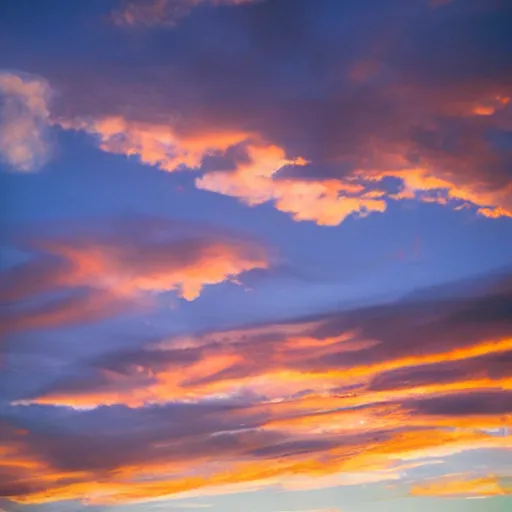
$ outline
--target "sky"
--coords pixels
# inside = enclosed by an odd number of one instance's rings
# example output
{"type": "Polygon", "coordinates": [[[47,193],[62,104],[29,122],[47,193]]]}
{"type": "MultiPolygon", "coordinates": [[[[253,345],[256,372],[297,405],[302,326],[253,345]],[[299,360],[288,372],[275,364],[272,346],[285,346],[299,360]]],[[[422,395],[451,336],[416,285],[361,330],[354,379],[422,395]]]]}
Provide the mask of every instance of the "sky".
{"type": "Polygon", "coordinates": [[[5,0],[0,3],[0,510],[4,512],[363,512],[506,512],[512,508],[512,24],[512,3],[504,0],[5,0]]]}

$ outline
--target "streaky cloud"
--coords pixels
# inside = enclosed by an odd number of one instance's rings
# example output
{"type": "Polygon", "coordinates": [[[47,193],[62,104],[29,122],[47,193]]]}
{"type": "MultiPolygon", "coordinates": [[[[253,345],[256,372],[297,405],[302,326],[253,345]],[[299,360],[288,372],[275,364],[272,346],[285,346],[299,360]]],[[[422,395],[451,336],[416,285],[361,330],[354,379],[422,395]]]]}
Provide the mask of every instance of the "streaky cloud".
{"type": "MultiPolygon", "coordinates": [[[[416,469],[434,465],[442,475],[445,462],[464,453],[512,449],[512,441],[507,427],[512,419],[512,380],[508,360],[512,352],[510,322],[506,308],[497,308],[495,316],[474,317],[472,310],[485,310],[485,303],[510,303],[510,288],[505,277],[498,287],[495,280],[465,296],[454,295],[441,301],[432,301],[432,291],[420,300],[422,294],[391,304],[357,309],[280,323],[176,336],[136,349],[114,351],[70,369],[70,377],[60,378],[35,395],[22,397],[12,405],[11,420],[5,427],[9,482],[2,493],[18,503],[36,503],[75,499],[85,493],[91,503],[109,505],[165,497],[178,499],[270,488],[296,491],[384,482],[409,483],[416,469]],[[48,427],[42,430],[22,417],[35,407],[48,427]],[[14,471],[13,467],[35,468],[41,483],[14,471]],[[63,416],[69,429],[56,437],[51,426],[63,416]],[[443,365],[452,364],[459,369],[442,373],[443,365]]],[[[474,489],[491,489],[485,482],[474,489]]]]}
{"type": "Polygon", "coordinates": [[[120,9],[112,12],[111,19],[115,25],[123,27],[148,27],[163,26],[172,27],[181,19],[189,14],[193,9],[202,5],[218,6],[225,5],[237,6],[257,2],[264,0],[130,0],[120,9]]]}
{"type": "Polygon", "coordinates": [[[43,236],[33,234],[21,245],[32,257],[29,261],[4,269],[0,274],[2,289],[0,300],[11,307],[2,328],[2,334],[14,331],[68,325],[100,319],[135,307],[151,307],[153,296],[165,292],[173,292],[188,302],[197,299],[205,286],[231,281],[244,272],[255,268],[266,269],[270,263],[267,248],[245,237],[220,230],[207,232],[203,227],[190,225],[188,230],[177,222],[134,219],[128,221],[106,223],[99,229],[80,231],[80,226],[74,226],[74,232],[43,236]],[[41,297],[46,299],[42,305],[27,308],[26,301],[41,297]]]}

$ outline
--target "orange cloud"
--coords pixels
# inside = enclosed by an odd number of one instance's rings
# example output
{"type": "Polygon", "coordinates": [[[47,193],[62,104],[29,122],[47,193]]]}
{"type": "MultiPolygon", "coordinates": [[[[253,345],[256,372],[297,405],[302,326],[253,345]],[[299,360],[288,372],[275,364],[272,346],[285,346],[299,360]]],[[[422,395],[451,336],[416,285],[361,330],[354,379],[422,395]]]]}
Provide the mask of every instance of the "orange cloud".
{"type": "Polygon", "coordinates": [[[267,268],[269,263],[265,248],[249,241],[226,237],[217,239],[200,235],[183,238],[172,237],[167,241],[155,243],[151,241],[83,238],[74,238],[36,241],[36,248],[45,259],[51,258],[55,263],[38,263],[37,259],[15,270],[4,278],[4,296],[11,299],[34,293],[40,293],[59,286],[72,287],[89,286],[105,290],[119,297],[130,297],[143,293],[156,293],[166,291],[174,291],[187,300],[195,300],[204,286],[216,284],[235,277],[244,272],[256,268],[267,268]]]}
{"type": "MultiPolygon", "coordinates": [[[[63,128],[84,131],[98,138],[101,149],[108,152],[130,156],[136,155],[142,163],[172,172],[184,169],[199,169],[207,155],[224,155],[228,149],[244,143],[248,161],[238,162],[235,171],[210,171],[195,179],[197,188],[237,198],[250,207],[272,201],[277,210],[290,214],[295,221],[311,221],[328,226],[338,225],[351,215],[363,217],[373,212],[386,212],[388,201],[418,198],[425,202],[468,204],[474,206],[479,214],[491,218],[512,217],[511,184],[501,189],[492,188],[477,182],[464,182],[449,173],[432,171],[427,168],[407,168],[404,156],[387,154],[390,166],[393,162],[401,166],[400,170],[357,170],[342,179],[304,179],[279,177],[279,171],[288,166],[302,167],[308,163],[302,158],[288,159],[283,148],[263,142],[257,134],[239,131],[211,131],[194,135],[180,133],[171,125],[131,121],[118,116],[95,119],[62,119],[55,122],[63,128]],[[402,183],[401,190],[393,194],[373,187],[387,177],[398,178],[402,183]]],[[[505,106],[503,97],[498,103],[505,106]]]]}
{"type": "MultiPolygon", "coordinates": [[[[458,300],[440,304],[424,303],[418,307],[371,309],[317,319],[175,337],[134,351],[116,352],[95,360],[75,377],[57,382],[38,397],[18,401],[16,405],[31,403],[72,406],[81,410],[50,408],[74,422],[73,434],[52,437],[50,428],[39,431],[31,422],[26,432],[6,432],[0,451],[11,463],[4,471],[10,479],[3,493],[21,504],[85,498],[92,504],[114,504],[160,498],[178,499],[202,495],[243,492],[271,487],[291,491],[413,479],[412,469],[438,463],[453,455],[478,450],[512,450],[512,437],[506,427],[511,423],[512,376],[501,362],[512,351],[511,338],[499,335],[508,331],[509,324],[467,325],[458,300]],[[419,335],[412,344],[410,336],[420,323],[426,331],[425,343],[419,335]],[[129,425],[137,429],[137,444],[129,425]]],[[[483,301],[481,297],[464,299],[464,311],[470,312],[483,301]]]]}
{"type": "MultiPolygon", "coordinates": [[[[498,414],[486,415],[470,414],[460,417],[447,414],[443,415],[426,415],[410,410],[396,402],[391,404],[384,405],[379,403],[374,404],[370,399],[369,404],[356,404],[351,409],[351,403],[340,401],[331,400],[330,405],[326,400],[318,399],[318,407],[314,407],[314,397],[304,403],[299,400],[294,403],[289,403],[288,409],[284,403],[282,410],[277,406],[271,409],[273,418],[267,423],[265,427],[303,435],[314,433],[345,433],[365,431],[378,431],[395,428],[398,424],[409,428],[455,428],[477,430],[493,429],[506,427],[512,420],[512,414],[498,414]],[[322,410],[323,406],[331,409],[322,410]],[[338,410],[337,407],[346,407],[338,410]]],[[[393,396],[388,400],[392,402],[393,396]]],[[[402,398],[407,399],[407,395],[402,398]]]]}
{"type": "Polygon", "coordinates": [[[476,478],[466,478],[458,476],[448,476],[428,483],[415,485],[411,488],[410,495],[415,496],[455,497],[485,497],[511,495],[511,490],[507,489],[502,486],[499,478],[493,475],[484,477],[476,478]]]}
{"type": "Polygon", "coordinates": [[[359,170],[355,174],[365,180],[381,181],[383,178],[390,177],[401,179],[402,188],[398,193],[392,194],[388,197],[395,200],[418,198],[425,202],[434,202],[445,205],[450,201],[455,201],[468,203],[476,207],[478,213],[489,218],[512,217],[512,205],[509,200],[512,195],[512,183],[499,190],[486,188],[483,184],[458,184],[455,178],[441,173],[436,173],[423,168],[408,168],[395,171],[375,171],[359,170]]]}
{"type": "MultiPolygon", "coordinates": [[[[362,438],[346,442],[340,437],[338,446],[320,453],[289,456],[274,460],[270,465],[265,460],[239,461],[202,461],[201,466],[196,460],[194,472],[190,473],[184,468],[180,468],[180,473],[176,473],[176,463],[160,463],[154,464],[147,460],[139,466],[132,466],[129,473],[118,467],[115,471],[57,471],[41,460],[29,458],[21,464],[21,468],[26,468],[27,476],[18,477],[18,489],[24,481],[29,492],[19,493],[11,492],[10,497],[13,501],[24,504],[52,502],[86,497],[87,503],[108,505],[142,501],[155,498],[178,498],[223,493],[248,491],[268,487],[279,487],[286,490],[302,490],[335,486],[398,480],[406,468],[401,461],[409,461],[487,447],[510,448],[510,440],[469,432],[444,432],[421,430],[395,435],[369,443],[362,438]],[[41,474],[41,480],[34,480],[33,474],[41,474]],[[157,473],[159,477],[147,478],[157,473]]],[[[22,440],[18,439],[16,445],[18,450],[24,449],[22,440]]]]}
{"type": "Polygon", "coordinates": [[[171,125],[129,121],[123,117],[117,116],[86,120],[87,119],[59,120],[55,123],[67,130],[79,130],[84,131],[98,138],[100,147],[103,151],[130,156],[137,155],[142,163],[154,166],[166,171],[172,172],[181,167],[194,168],[200,167],[203,158],[207,155],[225,151],[230,147],[244,141],[249,138],[251,134],[240,132],[218,132],[214,131],[198,135],[180,135],[171,125]]]}
{"type": "Polygon", "coordinates": [[[61,120],[57,123],[64,129],[82,130],[99,138],[100,149],[108,152],[127,155],[137,155],[141,162],[171,172],[186,168],[200,168],[203,160],[208,155],[225,153],[227,149],[241,143],[245,143],[249,162],[238,163],[236,171],[214,171],[205,174],[195,180],[197,188],[235,197],[248,205],[253,206],[272,201],[277,209],[289,214],[297,221],[313,221],[320,225],[338,225],[350,214],[365,216],[372,212],[384,212],[387,203],[372,190],[365,191],[364,187],[354,182],[336,180],[310,181],[295,179],[276,179],[277,172],[285,166],[304,166],[307,162],[302,158],[288,159],[282,148],[259,141],[257,135],[246,132],[213,132],[196,135],[179,134],[172,126],[129,121],[121,117],[107,117],[96,120],[61,120]]]}
{"type": "Polygon", "coordinates": [[[35,171],[46,163],[51,155],[51,145],[46,134],[46,130],[50,115],[49,110],[49,103],[52,91],[47,81],[42,78],[26,74],[18,74],[3,72],[0,76],[0,134],[0,158],[6,162],[9,167],[16,171],[23,172],[35,171]]]}
{"type": "Polygon", "coordinates": [[[479,104],[474,107],[472,111],[473,114],[479,116],[487,116],[494,115],[498,111],[506,107],[510,102],[510,97],[506,96],[502,96],[498,95],[484,103],[479,104]]]}
{"type": "MultiPolygon", "coordinates": [[[[512,382],[509,377],[491,378],[484,374],[466,376],[445,382],[431,382],[381,391],[370,389],[369,384],[377,377],[394,371],[432,366],[436,364],[470,360],[489,355],[512,351],[512,338],[487,339],[452,349],[385,358],[374,362],[353,364],[328,363],[330,356],[349,358],[351,354],[364,353],[371,362],[373,352],[382,350],[380,340],[367,338],[354,331],[346,331],[322,339],[314,334],[322,325],[321,321],[305,323],[276,325],[223,332],[216,332],[196,337],[179,337],[154,348],[164,359],[168,350],[201,349],[200,358],[182,366],[179,373],[168,371],[164,364],[159,370],[151,370],[152,383],[140,389],[130,389],[131,373],[121,376],[124,391],[117,390],[118,379],[100,389],[72,394],[54,392],[38,398],[39,403],[84,406],[120,403],[137,406],[147,402],[164,402],[185,397],[193,399],[245,389],[265,395],[269,400],[278,400],[296,393],[306,393],[298,403],[297,408],[302,409],[308,396],[316,397],[318,408],[353,407],[374,403],[383,403],[469,391],[480,391],[497,389],[512,390],[512,382]],[[257,363],[252,352],[255,348],[251,341],[261,336],[274,337],[277,342],[265,346],[265,359],[257,363]],[[346,386],[356,386],[354,392],[339,396],[335,389],[346,386]],[[310,363],[312,355],[327,362],[318,367],[310,363]],[[320,405],[325,401],[329,406],[320,405]]],[[[86,256],[86,264],[78,264],[74,275],[83,276],[77,280],[89,278],[88,263],[94,261],[93,268],[109,268],[105,275],[116,276],[119,258],[114,258],[111,265],[86,256]]],[[[155,277],[144,275],[141,282],[153,290],[164,289],[160,282],[166,282],[155,267],[155,277]]],[[[126,290],[132,293],[139,280],[134,277],[126,281],[119,278],[121,285],[113,286],[118,282],[111,279],[110,286],[126,294],[126,290]]],[[[79,262],[79,257],[68,255],[69,261],[79,262]]],[[[166,260],[166,273],[173,262],[166,260]]],[[[293,407],[293,402],[287,403],[281,407],[293,407]]],[[[102,273],[95,271],[97,281],[102,273]]],[[[108,251],[102,251],[101,255],[109,255],[108,251]]]]}
{"type": "Polygon", "coordinates": [[[147,232],[134,235],[108,237],[83,235],[32,241],[28,249],[34,251],[33,259],[16,267],[8,269],[0,275],[1,289],[0,300],[14,303],[34,296],[39,297],[57,291],[68,293],[63,297],[48,300],[40,306],[15,308],[3,319],[0,334],[21,330],[65,326],[100,320],[136,308],[152,307],[152,295],[173,291],[180,297],[188,301],[197,299],[205,287],[228,281],[239,283],[236,279],[242,273],[256,268],[263,269],[270,265],[266,248],[254,242],[224,233],[216,235],[201,233],[184,237],[176,225],[169,226],[160,226],[160,239],[152,240],[151,227],[147,227],[147,232]]]}
{"type": "Polygon", "coordinates": [[[220,283],[250,269],[267,267],[268,263],[265,251],[256,246],[250,246],[228,241],[209,241],[205,243],[198,241],[188,244],[174,243],[164,249],[165,259],[157,253],[142,255],[139,261],[131,259],[138,256],[129,249],[112,245],[88,245],[75,247],[71,245],[45,245],[48,251],[63,258],[70,263],[72,271],[61,276],[61,284],[69,286],[77,286],[94,282],[97,287],[104,287],[121,296],[129,296],[142,292],[159,292],[175,290],[185,300],[195,300],[204,286],[220,283]]]}
{"type": "Polygon", "coordinates": [[[301,166],[308,163],[302,159],[286,160],[284,151],[276,146],[248,146],[249,163],[240,164],[235,172],[214,171],[196,179],[196,186],[201,189],[236,197],[246,204],[252,206],[273,200],[276,209],[290,214],[295,221],[313,221],[320,225],[332,226],[340,224],[345,218],[352,214],[365,216],[372,212],[383,212],[386,208],[386,201],[375,197],[372,192],[364,192],[364,187],[353,182],[336,180],[310,181],[295,179],[279,179],[275,176],[280,169],[289,165],[301,166]]]}
{"type": "MultiPolygon", "coordinates": [[[[282,176],[280,171],[287,167],[303,167],[309,163],[303,158],[287,158],[285,148],[268,142],[262,134],[255,131],[211,128],[198,132],[178,130],[179,122],[166,123],[129,120],[121,116],[106,116],[94,118],[78,117],[53,121],[63,128],[84,131],[97,138],[101,149],[107,152],[138,157],[142,163],[170,172],[188,169],[198,169],[204,172],[194,181],[197,188],[233,197],[250,206],[272,202],[276,209],[288,214],[296,221],[313,221],[320,225],[333,226],[338,225],[351,215],[363,217],[375,212],[385,212],[390,201],[412,199],[452,206],[457,209],[469,204],[481,215],[489,218],[512,217],[512,184],[508,182],[499,187],[491,180],[478,178],[478,169],[498,162],[497,156],[471,132],[463,143],[471,147],[464,158],[436,150],[424,151],[417,167],[412,167],[406,155],[413,150],[412,143],[399,142],[391,146],[371,137],[361,150],[368,153],[368,158],[353,157],[362,165],[340,176],[327,179],[318,178],[313,174],[308,178],[282,176]],[[202,168],[205,158],[212,155],[225,156],[227,151],[239,145],[246,153],[246,160],[234,162],[235,169],[208,171],[202,168]],[[401,189],[397,192],[388,191],[382,182],[389,177],[401,180],[401,189]],[[375,169],[367,163],[375,161],[375,169]],[[472,172],[459,172],[463,168],[472,172]]],[[[463,117],[494,113],[508,107],[510,98],[504,94],[471,93],[457,104],[446,103],[446,98],[431,98],[432,108],[446,110],[445,115],[463,117]]]]}

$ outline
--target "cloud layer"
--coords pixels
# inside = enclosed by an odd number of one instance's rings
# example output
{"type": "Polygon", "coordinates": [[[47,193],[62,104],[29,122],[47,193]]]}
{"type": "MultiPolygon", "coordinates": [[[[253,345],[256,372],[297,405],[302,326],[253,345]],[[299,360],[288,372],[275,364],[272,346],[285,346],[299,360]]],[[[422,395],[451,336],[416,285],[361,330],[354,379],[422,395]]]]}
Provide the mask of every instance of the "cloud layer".
{"type": "Polygon", "coordinates": [[[74,506],[102,510],[120,507],[164,507],[207,496],[212,511],[243,510],[252,497],[213,498],[221,495],[257,492],[263,508],[276,496],[272,509],[323,512],[361,508],[373,497],[407,498],[405,507],[434,498],[510,500],[512,400],[512,278],[508,264],[512,205],[512,4],[505,0],[105,0],[78,2],[59,0],[32,2],[30,12],[18,0],[3,0],[0,9],[0,59],[0,156],[7,195],[0,227],[0,508],[50,510],[74,506]],[[482,277],[400,295],[427,284],[474,274],[482,277]],[[60,159],[37,175],[53,155],[52,141],[61,146],[60,159]],[[348,502],[330,501],[339,492],[348,502]]]}
{"type": "MultiPolygon", "coordinates": [[[[490,218],[511,217],[510,141],[512,84],[505,47],[509,44],[501,22],[509,11],[504,2],[496,1],[484,5],[473,1],[452,9],[453,3],[433,6],[426,2],[399,2],[388,7],[371,0],[358,6],[327,1],[317,4],[303,0],[295,2],[257,2],[249,9],[220,10],[187,26],[158,35],[171,46],[187,41],[184,53],[152,54],[151,72],[159,79],[123,84],[116,75],[102,70],[102,89],[95,100],[82,101],[72,83],[62,84],[78,102],[67,106],[60,125],[95,134],[103,151],[139,156],[142,162],[169,171],[192,168],[203,174],[195,180],[198,188],[230,196],[250,205],[269,202],[298,221],[307,220],[323,225],[337,225],[350,215],[362,216],[386,210],[392,202],[410,200],[435,203],[457,210],[468,209],[490,218]],[[220,35],[207,52],[194,37],[195,30],[220,35]],[[267,22],[271,19],[281,20],[275,27],[267,22]],[[342,54],[333,48],[351,48],[342,54]],[[214,166],[211,157],[221,158],[214,166]]],[[[131,64],[144,75],[146,67],[135,59],[131,64]]]]}
{"type": "MultiPolygon", "coordinates": [[[[40,392],[17,401],[12,418],[5,426],[3,449],[8,456],[2,470],[7,476],[2,495],[21,503],[34,503],[86,497],[92,503],[121,503],[165,496],[182,497],[241,491],[276,486],[292,491],[387,481],[400,481],[415,468],[440,463],[457,454],[481,450],[511,450],[511,438],[506,429],[512,418],[512,374],[509,362],[512,351],[512,326],[507,313],[511,299],[509,287],[491,285],[466,299],[454,298],[440,302],[416,300],[282,323],[174,337],[133,349],[116,350],[73,369],[40,392]],[[29,424],[22,404],[38,407],[44,428],[29,424]],[[65,430],[56,427],[65,419],[65,430]]],[[[420,483],[410,491],[416,495],[435,494],[434,484],[420,483]]],[[[475,494],[492,494],[490,484],[466,485],[475,494]]]]}
{"type": "MultiPolygon", "coordinates": [[[[147,64],[136,51],[128,61],[132,76],[127,80],[125,68],[98,64],[93,79],[72,66],[66,76],[52,70],[46,78],[62,92],[51,123],[93,135],[102,151],[138,157],[142,163],[168,171],[193,170],[202,174],[194,181],[198,188],[233,197],[251,206],[268,202],[298,221],[312,221],[322,225],[337,225],[348,217],[385,212],[395,201],[416,201],[439,204],[457,210],[468,209],[488,218],[511,217],[510,145],[512,81],[508,59],[508,41],[502,21],[508,14],[506,3],[497,0],[484,5],[474,0],[455,9],[453,2],[434,6],[426,2],[400,2],[386,7],[372,0],[365,6],[285,0],[281,2],[255,2],[250,9],[212,9],[208,17],[191,17],[191,24],[146,36],[142,53],[152,56],[147,64]],[[197,32],[219,34],[207,50],[196,36],[197,32]],[[279,19],[281,24],[268,25],[269,19],[279,19]],[[164,52],[159,47],[184,49],[164,52]],[[341,54],[333,48],[351,48],[341,54]]],[[[4,122],[11,126],[4,137],[16,137],[15,145],[5,138],[2,152],[11,165],[21,170],[33,169],[47,158],[43,126],[49,121],[47,107],[48,86],[43,80],[6,74],[2,80],[10,99],[4,110],[4,122]]],[[[121,18],[126,23],[152,25],[201,4],[238,4],[242,2],[157,2],[128,3],[121,18]]]]}

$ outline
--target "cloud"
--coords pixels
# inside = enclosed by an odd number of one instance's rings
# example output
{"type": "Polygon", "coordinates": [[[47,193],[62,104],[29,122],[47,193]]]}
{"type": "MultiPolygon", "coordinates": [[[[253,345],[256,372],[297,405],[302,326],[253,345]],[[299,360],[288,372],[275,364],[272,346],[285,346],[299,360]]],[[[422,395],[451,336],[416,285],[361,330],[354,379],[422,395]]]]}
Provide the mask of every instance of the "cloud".
{"type": "Polygon", "coordinates": [[[234,492],[248,492],[269,487],[294,491],[412,479],[412,470],[435,463],[442,472],[442,461],[458,454],[481,450],[512,450],[512,439],[506,428],[512,418],[512,382],[508,361],[512,352],[510,319],[505,306],[511,299],[506,277],[496,283],[439,302],[416,297],[395,303],[287,322],[173,337],[137,348],[110,350],[100,357],[77,363],[62,377],[11,405],[0,448],[6,455],[3,470],[7,477],[2,494],[20,503],[48,502],[86,497],[90,503],[113,504],[166,497],[178,499],[234,492]],[[485,311],[493,303],[494,316],[472,314],[485,311]]]}
{"type": "Polygon", "coordinates": [[[116,222],[103,224],[102,230],[80,232],[80,226],[75,226],[75,233],[32,237],[24,248],[34,255],[29,261],[4,270],[0,276],[2,284],[2,301],[23,306],[11,312],[3,327],[4,331],[55,326],[102,318],[126,308],[130,304],[149,305],[152,295],[170,291],[189,301],[196,299],[205,287],[234,279],[242,273],[255,268],[267,268],[269,264],[267,250],[258,244],[227,232],[204,231],[201,227],[163,221],[132,219],[131,222],[116,222]],[[59,297],[39,307],[27,309],[22,305],[30,298],[71,291],[65,298],[59,297]]]}
{"type": "Polygon", "coordinates": [[[167,497],[180,498],[237,492],[249,492],[263,488],[301,489],[308,477],[307,488],[312,490],[316,481],[319,488],[334,485],[355,485],[377,481],[396,480],[407,467],[406,462],[484,448],[510,448],[509,439],[473,432],[445,432],[425,430],[376,434],[361,433],[355,436],[334,438],[328,450],[311,450],[274,458],[270,465],[268,457],[248,457],[249,450],[260,444],[276,441],[270,433],[246,430],[214,431],[231,420],[218,414],[189,424],[192,430],[169,419],[180,410],[167,409],[136,410],[128,416],[121,410],[100,410],[66,414],[66,425],[76,432],[53,434],[35,428],[4,426],[2,450],[6,456],[1,469],[7,477],[1,489],[2,495],[20,503],[40,503],[85,497],[90,504],[115,504],[167,497]],[[327,483],[328,475],[342,473],[337,481],[334,476],[327,483]],[[119,424],[122,417],[130,426],[119,424]]]}
{"type": "Polygon", "coordinates": [[[121,117],[109,117],[98,120],[63,119],[58,122],[62,128],[84,131],[96,137],[103,151],[130,156],[135,155],[145,164],[155,166],[164,171],[173,172],[189,169],[200,170],[207,156],[225,155],[229,149],[238,148],[243,158],[231,163],[236,169],[210,171],[194,180],[197,188],[235,197],[251,207],[271,201],[278,210],[288,213],[297,221],[313,221],[321,225],[337,225],[350,215],[365,216],[372,212],[384,212],[387,204],[375,190],[367,190],[360,184],[348,181],[329,180],[313,181],[297,179],[275,179],[278,172],[286,166],[303,166],[308,163],[302,158],[289,159],[282,148],[265,142],[258,135],[247,132],[209,132],[194,134],[181,134],[171,125],[133,122],[121,117]]]}
{"type": "Polygon", "coordinates": [[[366,179],[379,181],[387,177],[398,178],[402,184],[401,190],[390,197],[396,199],[418,198],[422,201],[443,204],[455,203],[455,208],[461,208],[468,205],[475,206],[478,214],[491,218],[512,217],[512,210],[508,207],[508,198],[512,189],[510,183],[502,190],[490,190],[479,184],[472,184],[468,186],[462,183],[458,185],[456,179],[442,177],[442,173],[435,174],[426,169],[415,168],[393,171],[378,172],[374,174],[367,171],[361,171],[360,175],[366,179]]]}
{"type": "Polygon", "coordinates": [[[492,475],[476,478],[471,478],[471,475],[463,476],[449,476],[426,483],[413,486],[410,492],[412,496],[458,497],[485,497],[509,495],[510,491],[501,485],[500,480],[497,476],[492,475]]]}
{"type": "MultiPolygon", "coordinates": [[[[29,360],[24,335],[8,341],[6,361],[16,374],[16,397],[3,398],[0,431],[0,494],[15,502],[31,504],[76,500],[103,505],[272,489],[291,491],[366,484],[415,482],[427,464],[439,476],[464,453],[471,459],[490,453],[486,474],[494,471],[497,456],[511,451],[512,280],[505,274],[499,282],[481,282],[482,287],[454,294],[452,285],[389,303],[293,320],[160,336],[134,346],[132,330],[119,337],[119,323],[93,332],[78,349],[82,334],[59,333],[46,345],[44,332],[35,340],[44,356],[56,356],[59,336],[69,345],[57,366],[29,360]],[[101,342],[101,353],[92,355],[87,346],[101,342]]],[[[363,217],[406,202],[429,203],[465,214],[507,218],[511,210],[510,144],[512,79],[505,2],[462,2],[434,10],[429,2],[358,2],[282,0],[245,8],[208,9],[169,30],[135,32],[110,29],[99,38],[82,23],[79,41],[88,40],[88,50],[78,59],[70,23],[62,33],[56,23],[50,60],[47,45],[32,44],[31,58],[62,96],[42,122],[83,133],[95,141],[100,149],[170,173],[187,172],[199,190],[231,197],[249,206],[267,204],[296,220],[335,226],[351,216],[363,217]]],[[[271,266],[272,261],[264,245],[235,233],[177,222],[131,219],[126,222],[100,222],[86,229],[70,222],[58,234],[41,231],[16,245],[29,260],[1,271],[4,334],[97,321],[152,305],[166,292],[190,301],[217,284],[244,281],[244,272],[271,266]]],[[[165,12],[168,3],[147,2],[120,22],[150,26],[189,12],[165,12]]],[[[493,481],[467,484],[479,476],[451,480],[453,495],[477,497],[495,492],[493,481]]]]}
{"type": "Polygon", "coordinates": [[[47,126],[50,117],[49,104],[52,94],[52,90],[46,80],[39,76],[2,71],[0,75],[0,157],[8,167],[15,171],[22,172],[29,172],[37,170],[45,164],[51,157],[52,147],[47,134],[47,126]]]}
{"type": "Polygon", "coordinates": [[[212,171],[195,180],[198,188],[238,198],[250,206],[272,201],[278,210],[289,213],[295,221],[314,221],[320,225],[338,225],[347,217],[352,214],[363,216],[375,211],[382,212],[386,210],[386,203],[371,191],[366,192],[361,185],[349,181],[325,180],[310,181],[297,179],[274,179],[278,171],[286,166],[304,166],[307,162],[303,159],[287,160],[283,150],[276,146],[259,147],[247,146],[248,161],[238,165],[236,171],[212,171]]]}
{"type": "MultiPolygon", "coordinates": [[[[158,35],[163,48],[183,48],[182,53],[158,51],[151,36],[146,44],[151,56],[151,80],[146,63],[136,55],[130,55],[130,77],[124,70],[98,67],[93,81],[78,70],[64,77],[53,72],[60,89],[67,91],[59,108],[61,126],[83,130],[98,138],[100,147],[109,152],[138,156],[144,163],[171,171],[191,168],[202,174],[195,180],[198,188],[234,197],[249,205],[269,202],[298,221],[312,221],[322,225],[336,225],[350,217],[383,212],[396,202],[411,201],[434,203],[457,211],[466,210],[488,218],[507,218],[512,214],[509,141],[512,86],[506,51],[507,31],[501,21],[508,15],[502,2],[474,3],[433,10],[429,2],[391,6],[372,1],[372,20],[362,5],[324,2],[312,9],[308,2],[260,2],[251,14],[247,9],[231,9],[227,19],[216,11],[158,35]],[[213,154],[226,159],[235,147],[245,156],[225,168],[211,169],[206,158],[213,154]],[[205,49],[196,32],[222,34],[205,49]],[[338,25],[330,31],[321,28],[326,19],[337,20],[338,25]],[[268,27],[268,19],[280,19],[281,26],[268,27]],[[454,38],[458,42],[447,47],[446,41],[454,38]],[[270,169],[269,154],[275,155],[270,169]],[[466,55],[475,56],[470,64],[466,55]],[[262,188],[255,192],[254,182],[262,188]]],[[[153,20],[152,8],[164,13],[167,3],[143,3],[153,20]]]]}
{"type": "MultiPolygon", "coordinates": [[[[347,417],[353,417],[356,428],[359,420],[377,425],[394,421],[396,410],[389,410],[379,418],[366,415],[366,411],[338,411],[326,416],[321,413],[341,408],[394,403],[402,403],[426,413],[448,414],[453,420],[458,405],[450,406],[449,399],[462,403],[473,400],[473,414],[492,412],[489,398],[493,392],[504,393],[502,402],[496,402],[495,414],[507,413],[506,391],[512,389],[509,370],[505,362],[512,351],[512,341],[506,308],[501,307],[504,316],[485,319],[476,325],[472,310],[483,311],[489,302],[499,312],[498,303],[508,304],[510,293],[500,289],[498,294],[480,295],[461,303],[459,298],[443,304],[422,303],[377,309],[359,310],[339,316],[335,315],[312,321],[261,326],[180,337],[133,352],[115,353],[94,365],[98,370],[81,390],[74,385],[72,394],[66,390],[68,383],[61,382],[35,400],[41,403],[87,406],[122,403],[136,407],[146,402],[166,402],[186,397],[194,399],[245,390],[267,397],[269,410],[287,410],[295,419],[291,423],[289,416],[272,419],[273,424],[291,425],[296,421],[307,429],[314,423],[336,429],[338,424],[351,424],[347,417]],[[475,393],[489,393],[479,403],[488,405],[480,410],[476,408],[475,393]],[[418,322],[423,323],[421,334],[417,332],[418,322]],[[416,339],[416,344],[409,345],[408,339],[416,339]],[[340,421],[332,422],[338,414],[340,421]]],[[[462,415],[470,413],[461,406],[462,415]]]]}
{"type": "MultiPolygon", "coordinates": [[[[133,121],[119,116],[96,119],[62,119],[57,122],[63,129],[85,131],[98,139],[100,148],[105,151],[128,156],[136,155],[142,163],[170,172],[183,171],[189,169],[204,171],[195,181],[196,188],[234,197],[251,206],[272,202],[277,210],[290,214],[295,221],[313,221],[320,225],[336,226],[352,215],[364,217],[374,212],[384,213],[391,201],[416,199],[425,202],[451,205],[456,209],[471,206],[482,216],[495,218],[512,216],[508,201],[512,191],[510,182],[499,190],[483,182],[469,183],[442,170],[432,171],[431,166],[438,167],[438,163],[425,161],[425,167],[410,167],[410,162],[399,153],[386,155],[387,165],[397,167],[389,170],[367,169],[355,169],[343,178],[312,179],[307,173],[316,171],[316,167],[300,157],[293,159],[287,158],[284,148],[266,142],[256,133],[240,131],[206,131],[202,133],[182,133],[172,124],[155,124],[133,121]],[[226,156],[229,151],[237,147],[243,158],[230,162],[233,167],[226,170],[207,170],[203,165],[209,156],[226,156]],[[398,190],[390,191],[384,181],[389,178],[394,178],[400,182],[398,190]],[[299,168],[307,169],[302,177],[299,168]]],[[[483,154],[482,165],[486,165],[483,154]]]]}
{"type": "Polygon", "coordinates": [[[137,155],[142,163],[155,166],[163,170],[171,172],[183,168],[195,169],[200,167],[203,159],[208,155],[226,151],[230,147],[240,143],[249,138],[251,134],[240,132],[211,132],[193,135],[181,135],[169,124],[152,124],[129,121],[122,117],[107,117],[97,120],[92,119],[88,120],[80,119],[69,120],[63,119],[57,122],[64,129],[80,130],[89,133],[97,138],[101,149],[108,152],[130,156],[137,155]]]}
{"type": "Polygon", "coordinates": [[[23,308],[5,313],[0,316],[2,323],[0,333],[2,337],[10,333],[19,331],[66,327],[87,323],[91,323],[131,311],[134,306],[133,302],[122,297],[118,297],[105,290],[91,288],[86,291],[82,290],[69,296],[48,301],[41,305],[28,308],[23,308]]]}
{"type": "Polygon", "coordinates": [[[142,26],[146,27],[163,26],[173,26],[182,18],[188,15],[193,9],[202,5],[210,5],[214,6],[223,5],[230,5],[234,6],[253,3],[261,0],[165,0],[133,1],[126,2],[122,9],[113,12],[111,16],[113,23],[119,26],[142,26]]]}

